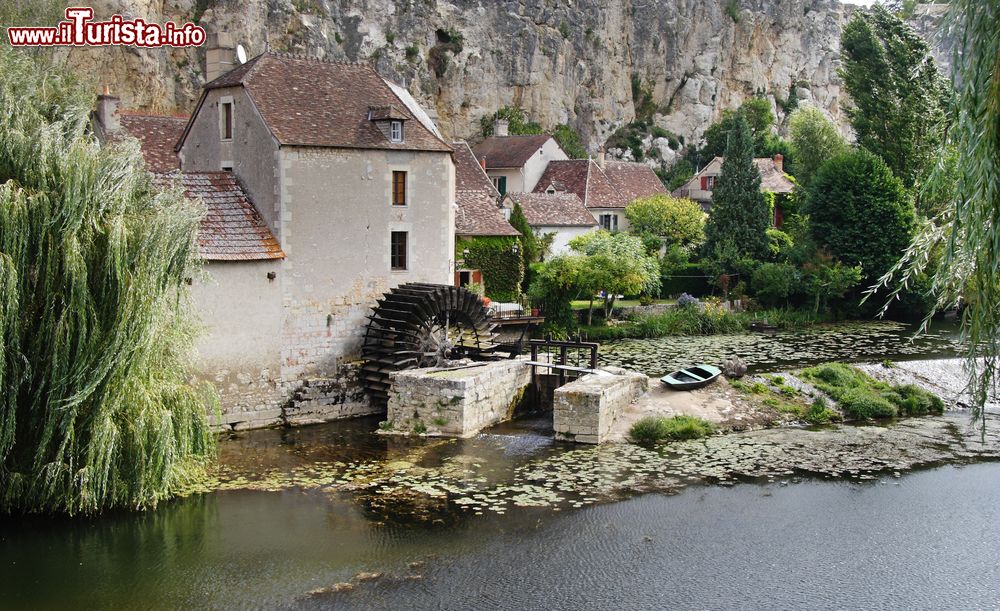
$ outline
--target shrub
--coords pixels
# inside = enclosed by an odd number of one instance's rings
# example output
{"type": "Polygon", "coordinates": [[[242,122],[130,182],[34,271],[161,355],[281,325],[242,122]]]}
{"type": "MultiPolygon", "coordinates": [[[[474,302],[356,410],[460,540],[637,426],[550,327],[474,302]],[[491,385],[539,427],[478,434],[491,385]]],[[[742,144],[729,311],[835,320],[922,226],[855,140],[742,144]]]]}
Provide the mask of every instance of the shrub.
{"type": "Polygon", "coordinates": [[[945,406],[943,401],[934,394],[912,385],[891,385],[877,381],[857,369],[841,363],[830,363],[803,370],[802,376],[814,382],[817,388],[834,399],[846,416],[856,419],[890,418],[900,414],[911,416],[942,413],[945,406]]]}
{"type": "Polygon", "coordinates": [[[514,246],[520,242],[517,237],[476,237],[456,240],[456,259],[463,259],[468,267],[482,271],[486,295],[495,301],[516,301],[521,291],[521,285],[524,275],[524,264],[520,252],[514,253],[514,246]],[[470,252],[464,255],[466,249],[470,252]]]}
{"type": "Polygon", "coordinates": [[[629,433],[632,440],[636,442],[649,444],[664,440],[677,441],[702,438],[711,435],[716,428],[712,423],[697,417],[685,415],[672,416],[674,417],[653,416],[644,418],[633,424],[629,433]]]}
{"type": "Polygon", "coordinates": [[[698,298],[692,296],[687,293],[682,293],[677,300],[677,306],[683,308],[687,308],[700,306],[702,304],[698,298]]]}
{"type": "Polygon", "coordinates": [[[751,283],[755,296],[763,303],[770,306],[777,306],[786,302],[789,296],[796,291],[799,280],[799,272],[794,266],[784,263],[765,263],[753,272],[751,283]]]}
{"type": "Polygon", "coordinates": [[[887,399],[866,389],[860,388],[850,388],[839,394],[838,404],[845,414],[855,419],[865,419],[894,418],[898,413],[896,407],[887,399]]]}
{"type": "Polygon", "coordinates": [[[812,424],[825,424],[842,420],[842,416],[837,412],[829,408],[825,399],[821,397],[817,397],[802,416],[803,420],[812,424]]]}
{"type": "Polygon", "coordinates": [[[909,416],[917,416],[931,414],[939,415],[944,411],[945,405],[941,398],[929,392],[914,385],[902,385],[894,387],[890,396],[898,406],[901,412],[909,416]]]}

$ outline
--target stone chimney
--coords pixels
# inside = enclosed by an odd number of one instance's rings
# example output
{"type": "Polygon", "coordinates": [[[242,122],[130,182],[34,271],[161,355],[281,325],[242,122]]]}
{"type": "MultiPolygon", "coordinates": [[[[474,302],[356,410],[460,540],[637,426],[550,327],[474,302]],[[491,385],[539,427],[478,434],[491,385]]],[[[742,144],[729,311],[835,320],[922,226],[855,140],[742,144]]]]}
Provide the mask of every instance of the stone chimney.
{"type": "Polygon", "coordinates": [[[776,169],[779,173],[783,173],[783,154],[778,153],[773,156],[773,162],[776,169]]]}
{"type": "Polygon", "coordinates": [[[96,116],[105,133],[112,133],[117,132],[120,128],[120,121],[119,110],[120,98],[110,94],[110,89],[106,86],[103,94],[97,96],[96,116]]]}
{"type": "Polygon", "coordinates": [[[205,69],[206,83],[214,80],[236,67],[236,61],[235,46],[231,35],[227,32],[215,32],[208,35],[206,44],[205,69]]]}
{"type": "Polygon", "coordinates": [[[497,118],[494,124],[494,136],[503,137],[509,136],[509,124],[507,120],[497,118]]]}
{"type": "Polygon", "coordinates": [[[598,165],[602,170],[605,168],[606,156],[605,149],[602,147],[598,149],[597,154],[596,160],[598,165]]]}

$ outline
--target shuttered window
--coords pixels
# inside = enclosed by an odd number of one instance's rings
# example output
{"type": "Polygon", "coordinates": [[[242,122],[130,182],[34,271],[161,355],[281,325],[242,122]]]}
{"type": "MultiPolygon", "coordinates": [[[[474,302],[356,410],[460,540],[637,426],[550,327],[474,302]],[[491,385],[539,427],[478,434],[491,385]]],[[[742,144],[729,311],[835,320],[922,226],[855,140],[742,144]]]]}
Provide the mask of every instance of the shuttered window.
{"type": "Polygon", "coordinates": [[[406,183],[407,173],[404,171],[393,171],[392,176],[392,204],[395,206],[403,206],[407,205],[406,192],[406,183]]]}

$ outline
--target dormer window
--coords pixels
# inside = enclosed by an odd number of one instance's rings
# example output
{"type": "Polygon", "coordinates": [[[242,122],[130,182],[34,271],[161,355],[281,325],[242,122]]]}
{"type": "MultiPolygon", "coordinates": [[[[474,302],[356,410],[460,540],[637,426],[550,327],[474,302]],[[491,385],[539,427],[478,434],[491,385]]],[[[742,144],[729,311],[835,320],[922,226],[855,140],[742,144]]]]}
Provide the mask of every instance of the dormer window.
{"type": "Polygon", "coordinates": [[[403,141],[403,122],[399,120],[391,120],[390,123],[390,141],[394,143],[399,143],[403,141]]]}

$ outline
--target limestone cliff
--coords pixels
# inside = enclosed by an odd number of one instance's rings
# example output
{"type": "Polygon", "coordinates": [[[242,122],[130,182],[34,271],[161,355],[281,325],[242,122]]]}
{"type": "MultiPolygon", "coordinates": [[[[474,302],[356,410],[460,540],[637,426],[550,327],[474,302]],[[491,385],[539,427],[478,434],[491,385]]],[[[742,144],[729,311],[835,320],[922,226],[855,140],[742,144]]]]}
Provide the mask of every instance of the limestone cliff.
{"type": "MultiPolygon", "coordinates": [[[[374,63],[383,75],[406,84],[436,115],[445,134],[456,137],[474,137],[481,117],[503,105],[518,104],[546,128],[565,122],[576,128],[593,151],[617,127],[635,118],[634,91],[646,92],[646,107],[658,125],[691,141],[726,109],[737,106],[744,98],[761,92],[770,96],[780,117],[781,103],[795,86],[798,99],[808,98],[839,120],[842,93],[836,72],[840,31],[851,9],[836,0],[401,0],[244,0],[101,0],[95,4],[98,18],[117,12],[154,21],[196,19],[208,29],[228,30],[253,56],[266,48],[374,63]]],[[[162,111],[189,112],[202,82],[203,50],[84,49],[71,51],[70,63],[98,77],[123,96],[126,106],[162,111]]]]}

